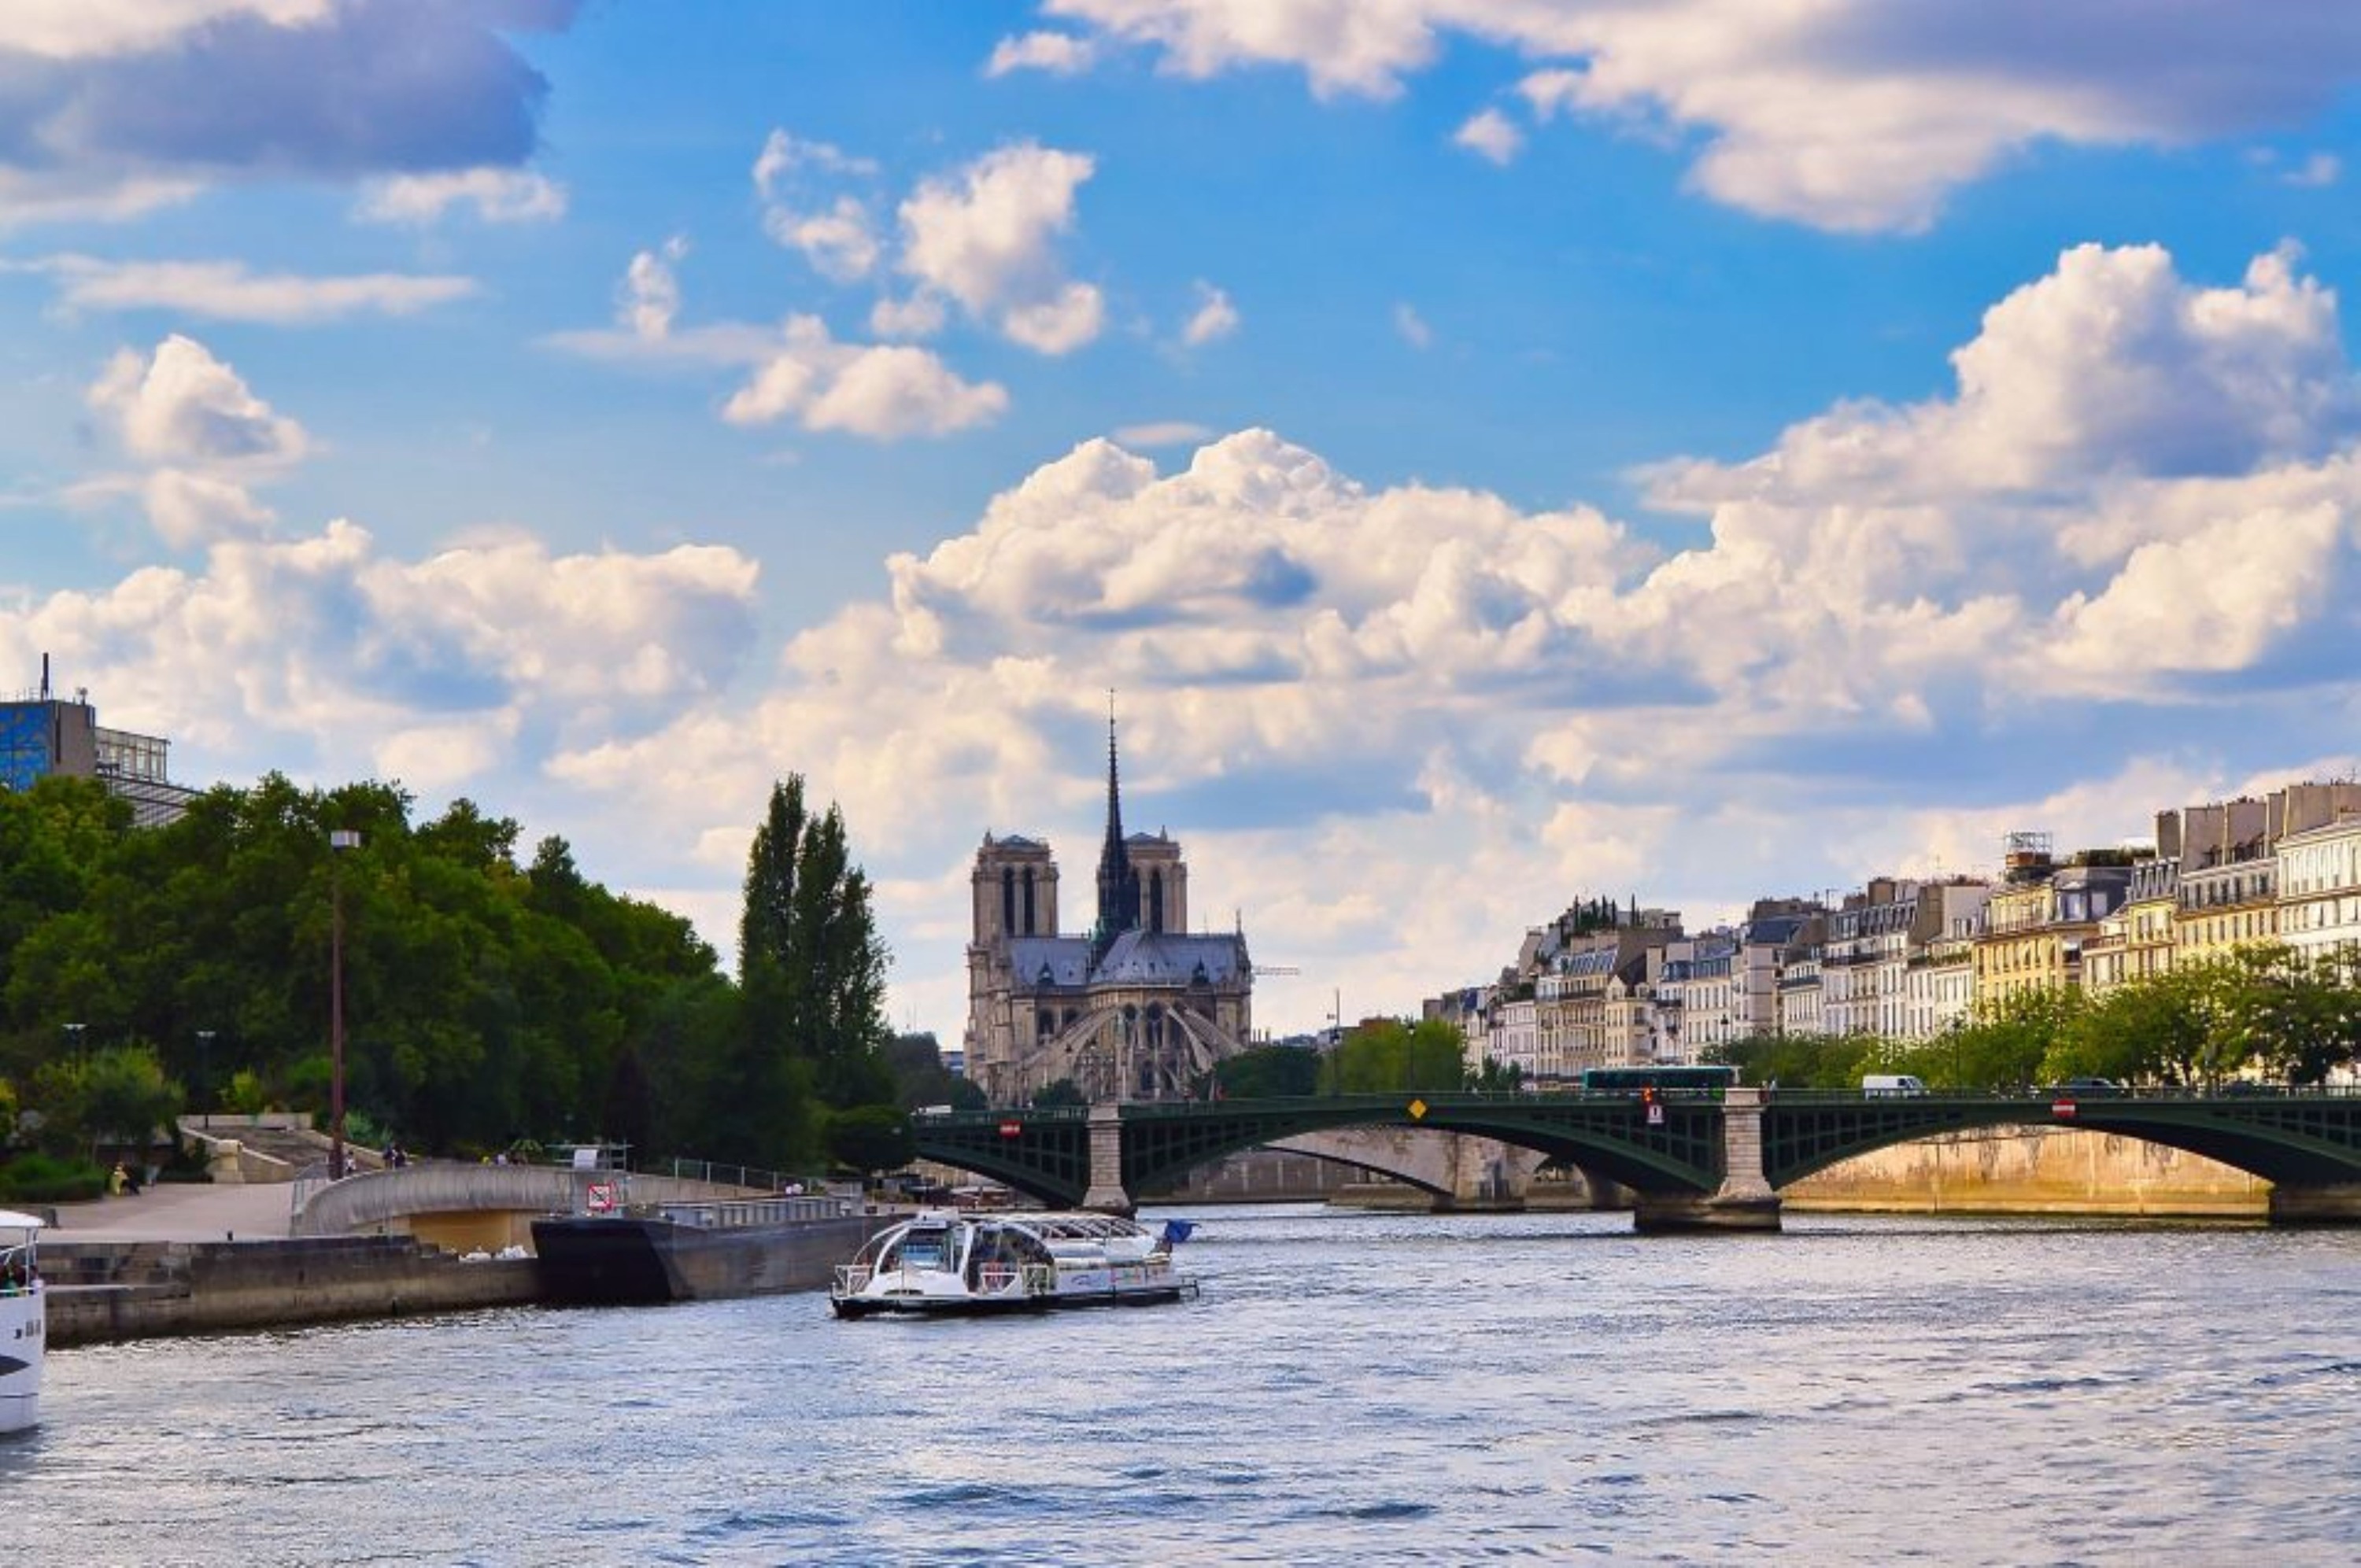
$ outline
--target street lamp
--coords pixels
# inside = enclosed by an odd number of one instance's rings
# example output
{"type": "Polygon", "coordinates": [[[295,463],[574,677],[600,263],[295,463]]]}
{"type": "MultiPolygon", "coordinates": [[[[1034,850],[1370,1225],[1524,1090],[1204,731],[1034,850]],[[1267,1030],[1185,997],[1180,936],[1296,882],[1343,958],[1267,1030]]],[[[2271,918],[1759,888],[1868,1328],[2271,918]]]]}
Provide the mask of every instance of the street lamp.
{"type": "Polygon", "coordinates": [[[200,1054],[199,1097],[204,1110],[210,1114],[213,1103],[210,1075],[210,1047],[216,1032],[210,1029],[200,1029],[194,1033],[200,1054]]]}
{"type": "Polygon", "coordinates": [[[82,1042],[86,1026],[83,1023],[67,1023],[62,1026],[67,1036],[71,1055],[77,1065],[81,1062],[82,1042]]]}
{"type": "Polygon", "coordinates": [[[339,1179],[346,1174],[344,1044],[341,881],[339,856],[360,846],[359,832],[336,828],[329,833],[332,875],[331,1055],[331,1179],[339,1179]]]}

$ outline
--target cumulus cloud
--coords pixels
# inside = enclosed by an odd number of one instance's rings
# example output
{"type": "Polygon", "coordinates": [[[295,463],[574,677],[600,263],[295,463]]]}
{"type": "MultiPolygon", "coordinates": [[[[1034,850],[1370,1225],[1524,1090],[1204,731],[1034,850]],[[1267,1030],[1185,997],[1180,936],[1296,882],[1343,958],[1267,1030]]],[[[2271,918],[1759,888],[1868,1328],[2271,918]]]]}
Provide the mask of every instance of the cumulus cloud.
{"type": "Polygon", "coordinates": [[[425,226],[439,222],[454,205],[472,206],[480,221],[500,224],[553,221],[565,215],[569,202],[566,187],[530,170],[485,167],[420,175],[398,175],[373,182],[363,193],[355,214],[365,222],[425,226]]]}
{"type": "Polygon", "coordinates": [[[1524,135],[1509,117],[1497,108],[1486,108],[1465,121],[1453,137],[1454,144],[1474,152],[1499,166],[1506,166],[1514,160],[1524,146],[1524,135]]]}
{"type": "Polygon", "coordinates": [[[1235,334],[1240,324],[1241,317],[1225,291],[1199,280],[1194,286],[1199,301],[1198,307],[1184,326],[1180,336],[1187,346],[1195,347],[1235,334]]]}
{"type": "Polygon", "coordinates": [[[997,78],[1020,70],[1036,70],[1057,75],[1073,75],[1087,71],[1095,60],[1095,50],[1088,40],[1075,35],[1038,30],[1019,37],[1005,38],[996,44],[985,68],[987,76],[997,78]]]}
{"type": "MultiPolygon", "coordinates": [[[[2361,68],[2361,31],[2336,7],[2282,8],[2264,28],[2235,6],[2139,7],[2135,26],[2116,5],[2058,8],[2035,0],[1954,0],[1900,7],[1868,0],[1784,6],[1737,0],[1673,0],[1640,6],[1611,0],[1409,0],[1381,6],[1325,0],[1045,0],[1044,13],[1069,21],[1102,58],[1125,46],[1151,49],[1163,70],[1192,79],[1270,64],[1301,69],[1315,95],[1390,98],[1440,57],[1445,38],[1460,35],[1536,60],[1521,87],[1538,118],[1571,114],[1689,132],[1700,149],[1690,178],[1708,196],[1749,211],[1841,230],[1912,230],[1933,222],[1947,192],[2044,140],[2098,147],[2176,145],[2290,125],[2331,104],[2361,68]]],[[[1499,123],[1478,135],[1504,144],[1499,123]]]]}
{"type": "Polygon", "coordinates": [[[818,180],[848,177],[866,180],[877,172],[874,162],[850,155],[829,143],[798,139],[775,127],[770,134],[751,172],[763,208],[763,227],[775,242],[800,252],[820,275],[839,283],[857,281],[874,270],[884,247],[867,201],[853,193],[810,189],[818,180]]]}
{"type": "Polygon", "coordinates": [[[1842,491],[1858,499],[1959,496],[2039,488],[2086,475],[2232,474],[2273,461],[2319,455],[2353,429],[2361,406],[2343,347],[2334,293],[2299,272],[2291,251],[2257,257],[2238,287],[2206,288],[2183,280],[2162,247],[2079,246],[2062,254],[2053,274],[2020,288],[1985,313],[1979,336],[1951,356],[1959,387],[1953,396],[1900,408],[1852,403],[1789,430],[1774,452],[1735,468],[1697,464],[1661,470],[1658,499],[1664,503],[1842,491]]]}
{"type": "Polygon", "coordinates": [[[557,553],[524,537],[485,538],[412,560],[387,554],[368,529],[340,520],[305,536],[217,539],[189,568],[148,567],[105,591],[61,596],[30,614],[0,614],[0,644],[49,649],[95,691],[112,695],[110,717],[175,737],[177,763],[206,756],[231,779],[248,779],[269,768],[399,778],[417,788],[481,787],[489,771],[506,770],[513,790],[534,776],[547,750],[640,734],[710,698],[736,677],[756,643],[756,564],[729,548],[686,545],[653,554],[557,553]]]}
{"type": "Polygon", "coordinates": [[[126,349],[117,353],[88,394],[90,406],[114,422],[129,455],[149,462],[255,468],[284,466],[302,458],[309,438],[295,421],[278,415],[228,367],[195,340],[175,334],[165,338],[149,356],[126,349]]]}
{"type": "Polygon", "coordinates": [[[618,320],[635,338],[651,341],[667,337],[680,308],[680,292],[674,266],[689,253],[686,238],[675,235],[656,249],[635,252],[618,292],[618,320]]]}
{"type": "Polygon", "coordinates": [[[789,417],[811,431],[839,431],[885,441],[917,434],[940,434],[993,420],[1006,408],[1006,393],[998,384],[963,382],[934,354],[908,345],[865,345],[835,342],[817,317],[796,316],[788,320],[778,344],[752,378],[724,406],[723,416],[735,424],[762,424],[789,417]]]}
{"type": "Polygon", "coordinates": [[[160,310],[215,319],[287,324],[314,323],[365,313],[404,315],[471,295],[478,290],[473,280],[456,276],[376,274],[334,277],[255,273],[235,261],[112,262],[80,255],[64,255],[26,263],[0,264],[0,269],[44,272],[59,280],[60,305],[70,310],[160,310]]]}
{"type": "Polygon", "coordinates": [[[898,208],[903,244],[897,266],[925,291],[939,292],[1017,343],[1047,355],[1062,355],[1094,339],[1103,326],[1104,300],[1096,286],[1067,279],[1055,246],[1073,225],[1076,192],[1095,171],[1091,157],[1021,143],[989,153],[950,177],[926,180],[898,208]]]}
{"type": "MultiPolygon", "coordinates": [[[[1904,410],[1845,404],[1801,424],[1752,463],[1667,465],[1655,500],[1699,514],[1706,536],[1672,552],[1587,506],[1533,510],[1478,490],[1360,484],[1309,450],[1262,430],[1215,438],[1168,466],[1100,440],[1038,467],[932,549],[891,559],[888,591],[793,638],[775,689],[745,707],[687,714],[658,732],[567,751],[551,771],[581,790],[618,777],[691,801],[759,799],[772,754],[790,748],[882,855],[876,861],[906,986],[957,996],[962,868],[984,829],[1045,832],[1073,865],[1095,840],[1102,691],[1122,690],[1127,806],[1186,839],[1201,898],[1243,908],[1258,950],[1310,962],[1391,1007],[1495,970],[1519,931],[1579,889],[1634,889],[1706,921],[1756,894],[1828,886],[1882,871],[1982,864],[2002,830],[2036,824],[2105,843],[2141,829],[2147,810],[2212,787],[2187,751],[2226,723],[2310,758],[2324,715],[2361,708],[2361,629],[2352,621],[2361,483],[2334,298],[2275,254],[2226,287],[2185,280],[2160,251],[2075,251],[2000,302],[1956,355],[1957,391],[1904,410]],[[2092,386],[2088,410],[2045,402],[2050,387],[2092,386]]],[[[720,810],[691,804],[682,830],[711,844],[718,876],[745,840],[720,810]]],[[[1187,433],[1126,432],[1136,448],[1187,433]]]]}
{"type": "Polygon", "coordinates": [[[148,356],[126,348],[116,354],[86,394],[86,404],[115,431],[125,454],[146,470],[140,474],[104,476],[75,487],[73,499],[93,503],[128,494],[138,499],[157,536],[174,549],[190,549],[223,539],[260,535],[276,517],[254,497],[250,486],[275,477],[305,457],[312,444],[300,424],[270,409],[232,368],[194,340],[176,334],[164,339],[148,356]]]}
{"type": "Polygon", "coordinates": [[[295,176],[337,180],[515,166],[534,151],[546,82],[502,36],[509,29],[570,25],[574,0],[499,0],[481,5],[429,0],[16,0],[0,14],[0,219],[28,221],[62,214],[129,213],[217,181],[295,176]]]}

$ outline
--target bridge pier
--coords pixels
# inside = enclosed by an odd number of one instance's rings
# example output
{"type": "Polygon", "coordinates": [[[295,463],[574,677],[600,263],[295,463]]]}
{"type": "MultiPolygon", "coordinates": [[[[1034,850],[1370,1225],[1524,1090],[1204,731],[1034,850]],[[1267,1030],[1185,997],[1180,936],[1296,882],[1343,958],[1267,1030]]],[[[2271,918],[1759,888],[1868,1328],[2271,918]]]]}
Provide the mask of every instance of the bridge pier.
{"type": "Polygon", "coordinates": [[[2268,1193],[2268,1222],[2274,1225],[2361,1225],[2361,1182],[2299,1186],[2277,1182],[2268,1193]]]}
{"type": "Polygon", "coordinates": [[[1734,1087],[1725,1091],[1723,1123],[1725,1175],[1719,1187],[1711,1193],[1669,1193],[1640,1191],[1634,1197],[1634,1227],[1637,1234],[1780,1231],[1782,1201],[1763,1175],[1762,1131],[1764,1094],[1761,1089],[1734,1087]]]}
{"type": "Polygon", "coordinates": [[[1136,1207],[1123,1182],[1122,1122],[1119,1103],[1109,1101],[1092,1105],[1089,1119],[1090,1178],[1081,1208],[1129,1217],[1136,1207]]]}

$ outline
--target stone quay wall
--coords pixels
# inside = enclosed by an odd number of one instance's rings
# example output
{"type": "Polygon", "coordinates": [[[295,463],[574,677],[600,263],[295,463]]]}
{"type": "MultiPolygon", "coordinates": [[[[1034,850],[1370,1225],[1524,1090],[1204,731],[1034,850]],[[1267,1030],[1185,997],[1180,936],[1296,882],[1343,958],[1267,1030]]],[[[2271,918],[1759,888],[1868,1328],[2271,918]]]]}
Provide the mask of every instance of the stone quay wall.
{"type": "Polygon", "coordinates": [[[2261,1219],[2268,1217],[2270,1182],[2202,1157],[2137,1138],[2058,1127],[1991,1128],[1944,1135],[1883,1149],[1840,1163],[1784,1189],[1780,1196],[1789,1211],[2261,1219]]]}
{"type": "Polygon", "coordinates": [[[340,1320],[390,1317],[529,1303],[542,1299],[532,1259],[464,1259],[401,1237],[356,1236],[242,1242],[50,1244],[39,1254],[47,1291],[47,1338],[60,1346],[203,1332],[279,1328],[340,1320]]]}

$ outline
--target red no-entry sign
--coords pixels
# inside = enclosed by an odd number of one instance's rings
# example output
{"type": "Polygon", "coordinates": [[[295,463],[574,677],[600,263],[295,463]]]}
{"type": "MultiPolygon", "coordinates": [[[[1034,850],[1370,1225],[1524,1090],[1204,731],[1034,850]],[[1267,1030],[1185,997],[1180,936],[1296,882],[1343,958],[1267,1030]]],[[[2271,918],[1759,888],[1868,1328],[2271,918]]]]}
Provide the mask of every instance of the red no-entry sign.
{"type": "Polygon", "coordinates": [[[998,1129],[1000,1135],[1006,1137],[1016,1137],[1021,1135],[1022,1123],[1010,1120],[1000,1123],[998,1129]]]}

